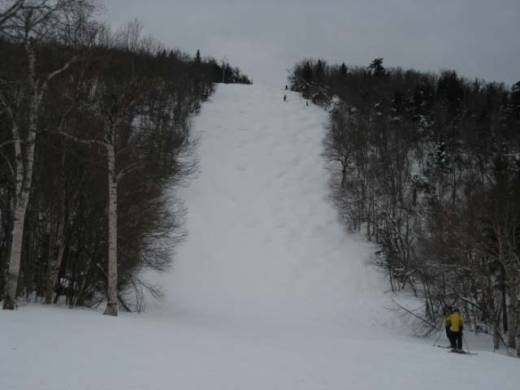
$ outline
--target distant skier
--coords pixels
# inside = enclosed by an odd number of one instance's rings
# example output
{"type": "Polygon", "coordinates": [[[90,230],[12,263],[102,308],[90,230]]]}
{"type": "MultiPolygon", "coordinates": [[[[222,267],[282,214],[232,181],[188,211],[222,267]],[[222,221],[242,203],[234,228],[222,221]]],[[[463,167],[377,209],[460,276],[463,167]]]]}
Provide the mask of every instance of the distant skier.
{"type": "Polygon", "coordinates": [[[457,308],[453,308],[450,315],[446,318],[446,329],[447,335],[449,339],[452,351],[457,352],[462,352],[463,344],[463,317],[457,308]]]}
{"type": "Polygon", "coordinates": [[[287,100],[287,95],[284,95],[283,97],[283,101],[286,102],[287,100]]]}

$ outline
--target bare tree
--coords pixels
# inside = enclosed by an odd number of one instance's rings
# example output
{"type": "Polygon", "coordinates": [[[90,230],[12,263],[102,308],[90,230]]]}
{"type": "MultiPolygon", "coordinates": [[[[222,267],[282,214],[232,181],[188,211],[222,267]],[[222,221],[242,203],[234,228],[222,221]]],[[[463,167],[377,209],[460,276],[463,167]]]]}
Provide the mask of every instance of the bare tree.
{"type": "MultiPolygon", "coordinates": [[[[144,267],[163,270],[170,264],[172,239],[156,243],[177,229],[180,212],[166,209],[165,185],[180,177],[186,169],[178,159],[186,147],[190,123],[189,119],[213,90],[213,82],[221,80],[222,70],[213,59],[194,59],[179,51],[165,50],[154,41],[139,38],[140,27],[136,22],[117,35],[89,20],[94,9],[90,0],[26,0],[17,4],[0,0],[2,19],[0,30],[0,56],[10,60],[0,62],[0,242],[0,274],[10,277],[0,280],[0,289],[6,308],[15,308],[15,298],[23,294],[50,303],[64,300],[70,305],[98,305],[108,298],[106,313],[116,315],[120,307],[126,310],[134,307],[132,286],[150,288],[138,280],[137,272],[144,267]]],[[[229,81],[243,77],[238,70],[230,68],[229,81]]]]}
{"type": "Polygon", "coordinates": [[[9,263],[6,292],[4,302],[4,309],[14,309],[16,300],[21,263],[25,218],[32,186],[34,166],[35,147],[38,134],[40,130],[38,122],[42,102],[46,95],[50,83],[56,78],[66,72],[77,59],[73,56],[59,67],[41,74],[37,68],[38,56],[37,48],[54,34],[53,30],[60,20],[60,12],[68,12],[73,1],[51,1],[42,0],[38,1],[27,1],[17,7],[11,14],[0,33],[8,39],[20,44],[24,47],[27,62],[26,77],[23,87],[16,89],[16,93],[24,93],[19,99],[14,99],[14,102],[25,100],[27,105],[13,105],[6,92],[7,82],[3,83],[0,93],[0,104],[9,117],[11,124],[12,142],[15,157],[13,163],[15,174],[15,196],[13,213],[14,217],[9,254],[9,263]],[[22,116],[27,116],[27,123],[20,121],[22,116]],[[18,112],[21,108],[25,112],[18,112]]]}
{"type": "Polygon", "coordinates": [[[100,110],[101,118],[104,124],[104,138],[107,162],[108,198],[108,260],[107,303],[105,314],[115,316],[118,314],[118,298],[117,294],[118,288],[118,185],[119,181],[131,168],[129,167],[125,170],[117,171],[116,164],[116,150],[118,143],[118,131],[134,110],[136,105],[142,97],[142,86],[140,89],[140,82],[136,80],[131,80],[128,84],[124,86],[118,97],[112,100],[112,104],[105,108],[100,110]]]}
{"type": "Polygon", "coordinates": [[[432,323],[446,305],[457,305],[464,309],[469,324],[493,334],[494,345],[520,350],[517,338],[520,332],[519,282],[520,272],[518,232],[520,228],[520,202],[518,134],[520,123],[520,93],[517,85],[510,89],[498,83],[471,82],[452,72],[443,72],[437,75],[396,68],[384,70],[381,59],[376,59],[368,68],[356,67],[328,66],[322,61],[307,60],[297,64],[291,77],[292,88],[332,110],[325,146],[334,171],[331,181],[341,213],[352,228],[366,227],[367,238],[380,246],[379,261],[387,269],[392,289],[410,289],[419,297],[424,299],[426,316],[432,323]]]}

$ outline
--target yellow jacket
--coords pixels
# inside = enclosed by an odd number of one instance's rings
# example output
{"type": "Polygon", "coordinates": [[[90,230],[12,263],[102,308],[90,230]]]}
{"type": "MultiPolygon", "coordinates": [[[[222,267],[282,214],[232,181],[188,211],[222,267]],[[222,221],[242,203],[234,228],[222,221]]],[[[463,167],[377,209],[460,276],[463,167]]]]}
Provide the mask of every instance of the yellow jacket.
{"type": "Polygon", "coordinates": [[[463,327],[463,317],[459,312],[455,312],[448,316],[446,324],[452,332],[458,332],[462,331],[463,327]]]}

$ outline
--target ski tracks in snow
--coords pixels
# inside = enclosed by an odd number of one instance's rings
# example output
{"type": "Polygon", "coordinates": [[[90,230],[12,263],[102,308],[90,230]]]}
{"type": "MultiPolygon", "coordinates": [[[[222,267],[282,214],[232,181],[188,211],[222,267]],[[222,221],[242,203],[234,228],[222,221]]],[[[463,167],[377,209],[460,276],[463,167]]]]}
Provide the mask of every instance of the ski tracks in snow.
{"type": "Polygon", "coordinates": [[[329,200],[328,173],[322,152],[327,113],[313,105],[307,106],[299,94],[289,93],[287,102],[282,102],[283,91],[261,86],[221,85],[194,122],[193,134],[198,140],[197,151],[198,171],[179,195],[184,201],[188,212],[186,226],[188,237],[178,250],[174,271],[164,283],[167,287],[167,305],[174,312],[181,310],[186,315],[218,317],[234,322],[268,323],[279,329],[280,322],[305,327],[336,327],[338,332],[350,332],[350,328],[369,328],[387,318],[385,285],[376,269],[368,265],[373,248],[357,236],[348,236],[338,219],[338,213],[329,200]]]}

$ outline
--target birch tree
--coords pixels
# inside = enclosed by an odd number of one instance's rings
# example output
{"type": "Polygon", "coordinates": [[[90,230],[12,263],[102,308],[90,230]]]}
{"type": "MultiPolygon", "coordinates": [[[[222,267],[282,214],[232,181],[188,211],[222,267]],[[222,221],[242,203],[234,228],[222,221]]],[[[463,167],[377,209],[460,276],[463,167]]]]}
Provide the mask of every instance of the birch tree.
{"type": "Polygon", "coordinates": [[[213,59],[193,59],[178,50],[159,50],[157,45],[138,38],[139,28],[128,28],[115,35],[95,22],[88,24],[91,11],[89,0],[59,1],[28,0],[17,2],[0,0],[0,58],[9,60],[0,63],[0,273],[6,277],[9,269],[9,292],[6,287],[7,277],[0,279],[0,294],[8,297],[4,304],[15,308],[17,295],[51,303],[64,300],[71,306],[97,306],[107,298],[107,314],[115,315],[120,307],[125,310],[139,310],[142,291],[155,289],[139,279],[140,269],[151,268],[163,272],[171,262],[171,248],[178,242],[172,232],[180,233],[176,215],[183,212],[166,206],[165,188],[189,170],[178,159],[186,150],[191,117],[213,90],[213,82],[220,80],[222,72],[213,59]]]}
{"type": "Polygon", "coordinates": [[[62,131],[58,133],[78,143],[93,146],[101,146],[106,157],[108,246],[107,261],[107,303],[104,315],[118,316],[118,187],[120,180],[135,169],[140,167],[139,159],[124,167],[118,167],[117,158],[121,144],[127,144],[132,135],[132,130],[135,113],[147,89],[153,89],[153,82],[145,86],[145,82],[137,78],[117,80],[109,79],[102,82],[97,77],[91,87],[92,93],[90,106],[92,111],[92,115],[101,128],[102,139],[86,139],[75,136],[62,131]]]}
{"type": "Polygon", "coordinates": [[[45,97],[50,83],[56,78],[65,73],[76,60],[74,56],[59,67],[42,74],[37,70],[38,58],[38,46],[54,35],[54,29],[60,20],[60,12],[67,12],[74,1],[51,1],[42,0],[34,1],[17,2],[1,14],[9,16],[3,23],[0,30],[1,36],[23,46],[27,63],[25,71],[25,80],[17,84],[21,85],[15,91],[24,95],[14,101],[25,101],[21,105],[13,105],[6,90],[7,82],[3,81],[0,93],[0,104],[10,120],[14,158],[12,165],[14,171],[15,191],[13,209],[13,222],[9,252],[9,262],[6,287],[3,308],[11,310],[15,308],[21,265],[25,218],[30,197],[33,178],[35,147],[38,134],[40,129],[38,121],[42,102],[45,97]],[[22,115],[27,117],[26,121],[21,121],[22,115]]]}

